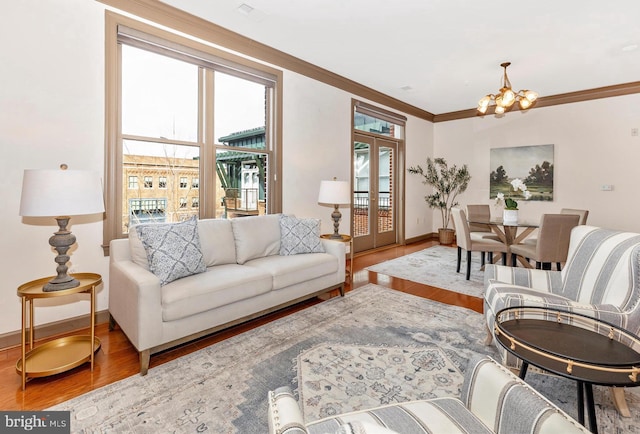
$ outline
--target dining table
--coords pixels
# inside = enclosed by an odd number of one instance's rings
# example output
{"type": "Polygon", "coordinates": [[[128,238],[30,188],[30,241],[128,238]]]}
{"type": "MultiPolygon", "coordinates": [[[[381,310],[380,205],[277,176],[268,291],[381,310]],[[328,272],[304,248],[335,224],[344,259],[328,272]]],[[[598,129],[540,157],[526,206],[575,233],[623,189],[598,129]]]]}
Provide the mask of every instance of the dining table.
{"type": "MultiPolygon", "coordinates": [[[[520,243],[535,231],[539,226],[539,222],[523,221],[519,221],[516,223],[506,223],[500,218],[487,220],[477,219],[472,219],[468,220],[469,223],[480,224],[489,226],[493,233],[508,247],[514,244],[520,243]]],[[[531,268],[531,266],[524,258],[518,257],[518,260],[524,267],[531,268]]],[[[511,261],[511,255],[507,254],[507,266],[514,266],[511,261]]],[[[498,257],[494,258],[494,263],[500,260],[498,257]]]]}

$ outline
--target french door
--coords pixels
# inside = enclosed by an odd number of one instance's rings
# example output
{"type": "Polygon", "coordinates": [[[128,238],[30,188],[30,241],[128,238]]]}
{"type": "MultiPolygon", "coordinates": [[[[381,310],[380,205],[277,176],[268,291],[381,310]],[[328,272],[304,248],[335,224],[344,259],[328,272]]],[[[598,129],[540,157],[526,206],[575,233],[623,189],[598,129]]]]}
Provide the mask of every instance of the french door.
{"type": "Polygon", "coordinates": [[[354,133],[353,160],[353,206],[352,231],[354,243],[354,251],[358,252],[396,243],[398,234],[397,221],[398,206],[397,181],[398,142],[392,138],[382,138],[358,133],[354,133]]]}

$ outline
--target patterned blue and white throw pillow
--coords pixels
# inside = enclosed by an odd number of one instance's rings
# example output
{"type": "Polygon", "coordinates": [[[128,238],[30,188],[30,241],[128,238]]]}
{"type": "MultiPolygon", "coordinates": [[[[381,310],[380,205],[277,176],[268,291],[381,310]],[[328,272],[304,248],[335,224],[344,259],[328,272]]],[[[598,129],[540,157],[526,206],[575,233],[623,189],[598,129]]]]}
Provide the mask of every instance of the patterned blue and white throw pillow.
{"type": "Polygon", "coordinates": [[[197,219],[195,216],[185,222],[142,225],[134,227],[146,251],[150,271],[160,279],[161,286],[180,278],[206,271],[206,267],[201,249],[197,224],[197,219]]]}
{"type": "Polygon", "coordinates": [[[293,255],[305,253],[324,253],[325,251],[320,238],[320,220],[310,218],[304,219],[282,214],[280,218],[281,241],[279,255],[293,255]]]}

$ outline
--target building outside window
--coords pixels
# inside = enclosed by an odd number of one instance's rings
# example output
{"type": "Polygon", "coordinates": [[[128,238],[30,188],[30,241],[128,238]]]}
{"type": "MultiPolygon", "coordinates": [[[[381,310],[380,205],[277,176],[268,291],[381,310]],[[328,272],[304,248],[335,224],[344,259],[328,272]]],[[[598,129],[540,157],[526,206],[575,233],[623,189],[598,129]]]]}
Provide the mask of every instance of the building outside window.
{"type": "Polygon", "coordinates": [[[193,197],[192,200],[192,205],[191,203],[192,208],[198,208],[199,206],[199,199],[197,197],[193,197]]]}
{"type": "Polygon", "coordinates": [[[187,177],[181,177],[180,180],[180,184],[179,188],[182,189],[186,189],[188,186],[188,181],[187,177]]]}
{"type": "Polygon", "coordinates": [[[147,189],[153,188],[153,177],[151,176],[145,176],[144,179],[144,188],[147,189]]]}
{"type": "Polygon", "coordinates": [[[158,183],[158,187],[161,189],[167,189],[167,177],[165,176],[160,176],[159,179],[158,183]]]}
{"type": "Polygon", "coordinates": [[[199,178],[193,178],[192,181],[192,188],[194,189],[198,189],[199,187],[199,178]]]}

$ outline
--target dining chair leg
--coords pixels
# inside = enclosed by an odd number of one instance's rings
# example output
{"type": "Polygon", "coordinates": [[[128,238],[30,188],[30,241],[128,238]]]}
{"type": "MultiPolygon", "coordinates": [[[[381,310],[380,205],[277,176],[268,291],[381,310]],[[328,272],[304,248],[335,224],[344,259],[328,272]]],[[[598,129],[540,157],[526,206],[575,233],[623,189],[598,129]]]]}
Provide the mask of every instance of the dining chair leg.
{"type": "Polygon", "coordinates": [[[542,267],[542,266],[541,262],[537,261],[536,262],[536,269],[541,269],[542,267]]]}
{"type": "Polygon", "coordinates": [[[514,253],[512,253],[511,256],[511,265],[515,267],[517,266],[517,255],[514,253]]]}
{"type": "Polygon", "coordinates": [[[556,263],[557,269],[557,271],[561,271],[561,263],[559,262],[556,263]]]}
{"type": "Polygon", "coordinates": [[[461,258],[462,248],[461,247],[457,247],[457,263],[456,272],[459,273],[460,271],[461,262],[461,258]]]}
{"type": "Polygon", "coordinates": [[[488,259],[489,263],[493,263],[493,252],[488,252],[488,259]]]}
{"type": "Polygon", "coordinates": [[[507,264],[507,253],[503,252],[502,255],[502,263],[505,267],[507,264]]]}
{"type": "Polygon", "coordinates": [[[466,276],[466,280],[470,280],[471,264],[471,250],[467,251],[467,267],[466,276]]]}
{"type": "Polygon", "coordinates": [[[481,252],[481,266],[484,266],[485,264],[485,252],[481,252]]]}

